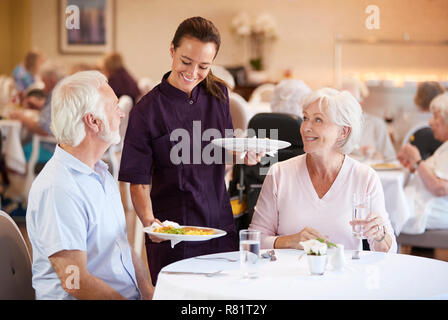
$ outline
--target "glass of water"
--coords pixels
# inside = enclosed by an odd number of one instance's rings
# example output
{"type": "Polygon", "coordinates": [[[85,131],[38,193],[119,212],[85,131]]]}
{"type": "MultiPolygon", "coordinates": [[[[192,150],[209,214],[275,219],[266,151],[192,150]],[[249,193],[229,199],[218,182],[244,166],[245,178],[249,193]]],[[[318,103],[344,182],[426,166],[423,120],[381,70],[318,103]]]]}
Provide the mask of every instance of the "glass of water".
{"type": "Polygon", "coordinates": [[[360,259],[360,252],[362,251],[363,227],[364,222],[366,222],[367,218],[370,213],[371,209],[371,199],[370,195],[362,193],[354,193],[353,195],[352,204],[353,208],[352,215],[352,233],[354,238],[359,239],[358,250],[354,250],[352,254],[352,259],[360,259]]]}
{"type": "Polygon", "coordinates": [[[240,264],[243,278],[258,278],[258,268],[260,257],[260,231],[244,229],[239,231],[240,249],[240,264]]]}
{"type": "Polygon", "coordinates": [[[356,222],[352,227],[353,236],[359,239],[363,239],[363,230],[362,223],[366,222],[367,218],[371,211],[371,199],[370,195],[362,193],[353,193],[353,201],[352,222],[356,222]]]}

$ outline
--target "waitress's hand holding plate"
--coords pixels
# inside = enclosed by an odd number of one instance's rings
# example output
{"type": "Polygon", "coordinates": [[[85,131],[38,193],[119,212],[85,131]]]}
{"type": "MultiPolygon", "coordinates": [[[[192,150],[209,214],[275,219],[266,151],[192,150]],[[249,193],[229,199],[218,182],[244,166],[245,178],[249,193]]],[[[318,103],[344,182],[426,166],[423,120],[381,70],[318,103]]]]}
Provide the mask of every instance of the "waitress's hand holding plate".
{"type": "Polygon", "coordinates": [[[171,240],[171,247],[173,248],[178,243],[182,241],[203,241],[208,240],[226,235],[225,231],[218,229],[210,228],[206,227],[188,226],[181,226],[174,222],[166,220],[162,224],[161,226],[154,222],[150,227],[143,228],[143,231],[149,234],[150,238],[155,237],[153,238],[158,239],[171,240]]]}
{"type": "Polygon", "coordinates": [[[261,158],[266,154],[273,156],[278,150],[289,147],[291,143],[285,141],[252,137],[253,138],[224,138],[214,139],[211,143],[218,146],[230,151],[233,151],[239,161],[244,159],[244,163],[248,165],[254,165],[260,162],[261,158]]]}
{"type": "Polygon", "coordinates": [[[266,152],[260,151],[262,152],[257,152],[251,149],[251,150],[246,151],[242,152],[235,152],[237,159],[244,159],[244,164],[250,166],[256,165],[256,164],[260,162],[262,157],[264,157],[265,153],[266,152]]]}
{"type": "MultiPolygon", "coordinates": [[[[155,219],[151,220],[153,222],[150,222],[149,227],[152,229],[158,227],[163,227],[164,225],[159,219],[153,218],[155,219]]],[[[149,237],[152,242],[159,243],[167,240],[168,239],[163,239],[153,235],[149,235],[149,237]]]]}

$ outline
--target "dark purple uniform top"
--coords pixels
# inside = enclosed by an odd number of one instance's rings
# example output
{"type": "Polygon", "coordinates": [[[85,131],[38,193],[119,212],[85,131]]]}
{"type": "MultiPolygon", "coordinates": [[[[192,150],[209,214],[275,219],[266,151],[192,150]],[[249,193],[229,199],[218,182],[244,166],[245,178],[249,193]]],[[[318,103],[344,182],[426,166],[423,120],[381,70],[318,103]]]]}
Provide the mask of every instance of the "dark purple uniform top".
{"type": "MultiPolygon", "coordinates": [[[[203,149],[210,150],[209,142],[215,138],[226,138],[226,129],[233,129],[228,101],[222,101],[207,93],[202,82],[193,89],[190,97],[184,92],[170,85],[167,80],[168,72],[159,84],[139,101],[131,111],[123,149],[119,176],[119,180],[136,184],[152,184],[151,199],[154,216],[161,221],[168,220],[184,225],[208,227],[221,229],[227,232],[226,236],[206,241],[180,242],[172,249],[169,241],[154,243],[146,236],[146,246],[149,266],[153,283],[155,284],[159,270],[168,264],[182,259],[204,254],[237,250],[237,237],[229,198],[224,181],[225,167],[223,159],[211,164],[200,156],[203,149]],[[179,164],[173,164],[170,158],[171,149],[176,145],[187,142],[190,152],[189,160],[179,164]],[[188,135],[189,139],[183,141],[183,138],[169,139],[174,130],[188,135]],[[219,135],[208,137],[201,138],[204,131],[213,128],[219,135]],[[195,127],[195,141],[193,137],[193,127],[195,127]],[[193,126],[193,121],[198,121],[193,126]],[[200,123],[200,133],[198,129],[200,123]]],[[[184,156],[186,149],[175,153],[184,156]]],[[[223,85],[222,90],[227,95],[227,90],[223,85]]],[[[214,155],[213,151],[204,153],[214,155]]],[[[214,151],[220,149],[215,146],[214,151]]]]}

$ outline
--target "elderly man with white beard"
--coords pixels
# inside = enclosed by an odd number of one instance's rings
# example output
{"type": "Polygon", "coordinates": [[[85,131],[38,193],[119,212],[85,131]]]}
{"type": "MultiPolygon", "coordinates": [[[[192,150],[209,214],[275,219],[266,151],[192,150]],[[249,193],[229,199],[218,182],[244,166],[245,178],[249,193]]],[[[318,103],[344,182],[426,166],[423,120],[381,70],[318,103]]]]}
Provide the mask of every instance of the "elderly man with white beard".
{"type": "Polygon", "coordinates": [[[54,154],[33,183],[29,196],[26,218],[28,234],[33,248],[33,285],[38,299],[151,299],[154,289],[149,278],[149,274],[140,259],[136,257],[128,242],[127,237],[125,216],[117,183],[108,171],[105,163],[100,160],[106,150],[112,145],[120,142],[119,126],[124,114],[118,106],[118,100],[103,74],[96,71],[83,71],[66,78],[57,85],[52,94],[52,117],[51,129],[58,143],[54,154]]]}

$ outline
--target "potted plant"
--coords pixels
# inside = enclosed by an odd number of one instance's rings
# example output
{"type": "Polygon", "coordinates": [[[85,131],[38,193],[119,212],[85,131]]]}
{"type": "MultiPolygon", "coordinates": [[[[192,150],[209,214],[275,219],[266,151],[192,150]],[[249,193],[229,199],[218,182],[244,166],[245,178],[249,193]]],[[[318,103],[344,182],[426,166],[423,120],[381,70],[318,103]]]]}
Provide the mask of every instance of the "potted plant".
{"type": "Polygon", "coordinates": [[[318,238],[319,239],[308,240],[299,243],[302,245],[307,256],[308,264],[311,275],[322,275],[324,274],[327,262],[327,249],[330,247],[336,247],[336,245],[330,242],[327,242],[322,239],[318,238]]]}

